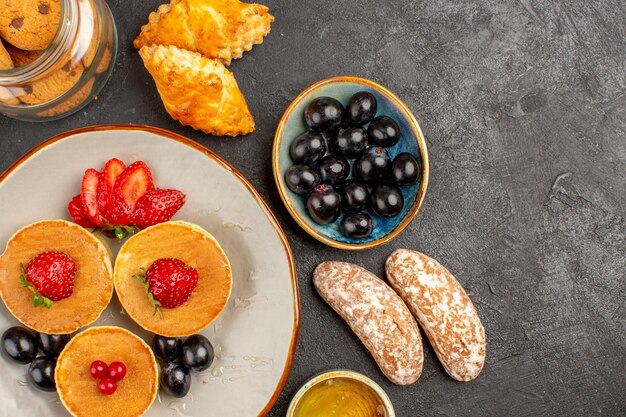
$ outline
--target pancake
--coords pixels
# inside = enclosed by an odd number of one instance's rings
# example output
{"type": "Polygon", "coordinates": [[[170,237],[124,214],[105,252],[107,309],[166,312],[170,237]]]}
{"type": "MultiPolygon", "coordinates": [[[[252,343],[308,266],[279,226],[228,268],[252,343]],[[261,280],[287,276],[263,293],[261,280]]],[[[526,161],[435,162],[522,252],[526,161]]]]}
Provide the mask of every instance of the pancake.
{"type": "Polygon", "coordinates": [[[78,225],[62,220],[44,220],[24,227],[9,239],[5,251],[0,257],[0,296],[13,316],[23,324],[37,331],[49,334],[62,334],[71,333],[94,322],[110,302],[113,291],[112,266],[108,248],[96,236],[78,225]],[[33,306],[33,293],[22,286],[19,278],[22,273],[20,263],[26,266],[36,255],[48,251],[58,251],[66,254],[76,263],[77,269],[74,280],[73,293],[67,298],[54,302],[50,308],[33,306]]]}
{"type": "Polygon", "coordinates": [[[117,327],[106,326],[104,327],[92,327],[76,335],[63,350],[58,359],[55,371],[55,380],[58,394],[62,403],[73,417],[137,417],[143,415],[152,404],[157,394],[158,386],[158,367],[151,349],[144,341],[127,330],[117,327]],[[90,364],[97,359],[109,364],[117,360],[123,362],[127,370],[125,377],[117,383],[117,390],[111,395],[104,395],[98,389],[98,381],[90,375],[90,364]]]}
{"type": "Polygon", "coordinates": [[[232,285],[232,276],[231,267],[225,253],[213,236],[198,226],[181,221],[171,221],[151,226],[129,238],[120,250],[115,263],[114,276],[115,290],[127,314],[144,329],[157,334],[172,337],[186,336],[199,332],[215,320],[225,307],[230,296],[232,285]],[[163,258],[178,258],[198,271],[199,277],[197,285],[186,302],[175,308],[160,308],[163,317],[155,313],[142,284],[133,275],[141,273],[141,268],[148,269],[154,261],[163,258]]]}

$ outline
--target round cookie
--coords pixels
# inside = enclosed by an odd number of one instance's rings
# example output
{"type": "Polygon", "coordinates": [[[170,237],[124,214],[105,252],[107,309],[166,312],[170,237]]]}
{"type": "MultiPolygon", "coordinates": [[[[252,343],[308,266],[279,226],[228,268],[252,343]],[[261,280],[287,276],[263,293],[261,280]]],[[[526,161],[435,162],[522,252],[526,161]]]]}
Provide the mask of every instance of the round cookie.
{"type": "Polygon", "coordinates": [[[6,45],[6,49],[13,63],[16,68],[27,64],[33,61],[43,53],[43,51],[31,51],[19,49],[8,43],[6,45]]]}
{"type": "MultiPolygon", "coordinates": [[[[4,46],[0,40],[0,70],[13,69],[14,65],[10,55],[7,50],[4,46]]],[[[19,104],[19,99],[16,98],[9,89],[4,87],[0,87],[0,102],[11,105],[19,104]]]]}
{"type": "Polygon", "coordinates": [[[20,102],[18,98],[12,92],[9,88],[4,87],[0,87],[0,102],[10,105],[18,105],[20,102]]]}
{"type": "Polygon", "coordinates": [[[1,41],[0,44],[0,70],[3,70],[10,69],[14,68],[14,65],[10,55],[3,45],[1,41]]]}
{"type": "Polygon", "coordinates": [[[26,93],[19,97],[22,102],[26,104],[38,104],[50,101],[60,96],[72,88],[78,81],[84,70],[82,63],[69,61],[61,69],[46,77],[23,87],[26,93]]]}
{"type": "Polygon", "coordinates": [[[61,0],[3,0],[0,10],[0,36],[13,45],[21,49],[28,50],[41,50],[46,48],[52,40],[56,32],[60,20],[61,4],[61,0]]]}
{"type": "Polygon", "coordinates": [[[67,99],[51,108],[42,111],[36,114],[42,117],[54,117],[69,111],[78,107],[88,98],[92,91],[93,86],[95,80],[92,78],[79,90],[67,99]]]}

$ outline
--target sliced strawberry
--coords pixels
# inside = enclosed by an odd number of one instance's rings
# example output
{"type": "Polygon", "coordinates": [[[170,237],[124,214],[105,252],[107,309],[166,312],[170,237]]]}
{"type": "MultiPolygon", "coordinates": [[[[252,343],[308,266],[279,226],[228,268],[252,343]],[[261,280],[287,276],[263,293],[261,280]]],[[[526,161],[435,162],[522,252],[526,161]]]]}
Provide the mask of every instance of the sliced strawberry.
{"type": "Polygon", "coordinates": [[[185,194],[180,191],[171,189],[157,189],[146,192],[137,202],[134,215],[134,225],[140,228],[144,228],[170,220],[173,216],[185,203],[185,194]]]}
{"type": "Polygon", "coordinates": [[[139,198],[147,192],[154,189],[151,173],[147,165],[141,161],[137,161],[126,168],[117,178],[114,185],[109,211],[110,221],[114,224],[119,224],[124,225],[129,224],[132,220],[136,205],[139,198]]]}
{"type": "Polygon", "coordinates": [[[81,200],[85,215],[95,226],[102,227],[104,223],[103,218],[98,208],[97,195],[97,191],[100,178],[100,174],[97,170],[90,168],[84,174],[81,187],[81,200]]]}
{"type": "Polygon", "coordinates": [[[79,225],[86,228],[94,228],[95,226],[89,219],[85,214],[82,203],[80,195],[75,195],[71,200],[68,205],[68,210],[74,222],[79,225]]]}
{"type": "Polygon", "coordinates": [[[125,167],[124,163],[118,159],[113,158],[106,163],[102,172],[97,191],[97,199],[99,211],[106,219],[108,224],[112,224],[109,218],[109,208],[111,204],[112,195],[115,182],[118,176],[124,171],[125,167]]]}
{"type": "Polygon", "coordinates": [[[106,183],[113,189],[116,180],[119,176],[126,168],[124,163],[118,159],[112,157],[105,165],[103,171],[106,183]]]}

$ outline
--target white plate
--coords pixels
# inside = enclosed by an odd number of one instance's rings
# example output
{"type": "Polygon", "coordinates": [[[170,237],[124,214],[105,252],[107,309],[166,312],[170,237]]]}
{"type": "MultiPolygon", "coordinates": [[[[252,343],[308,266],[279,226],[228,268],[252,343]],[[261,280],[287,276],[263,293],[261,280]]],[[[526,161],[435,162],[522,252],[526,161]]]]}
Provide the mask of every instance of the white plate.
{"type": "MultiPolygon", "coordinates": [[[[187,194],[187,203],[175,217],[200,225],[215,236],[229,257],[233,271],[233,291],[227,307],[214,323],[202,332],[216,346],[217,356],[211,368],[202,374],[194,374],[189,396],[178,400],[161,393],[146,415],[150,417],[246,417],[265,415],[274,403],[287,378],[293,358],[299,329],[299,297],[292,253],[284,234],[269,209],[249,182],[231,166],[197,143],[166,131],[150,127],[125,125],[87,128],[65,133],[47,141],[23,157],[0,176],[0,246],[2,251],[11,235],[23,226],[42,219],[69,218],[65,207],[71,197],[78,193],[83,172],[90,167],[101,168],[108,158],[116,157],[128,164],[139,159],[149,164],[158,187],[180,189],[187,194]]],[[[0,358],[0,416],[38,417],[69,416],[55,394],[39,391],[25,383],[27,367],[0,358]]],[[[95,325],[121,325],[151,342],[151,336],[126,316],[115,296],[95,325]]],[[[0,332],[18,323],[0,302],[0,332]]],[[[116,253],[120,246],[114,243],[112,252],[116,253]]]]}

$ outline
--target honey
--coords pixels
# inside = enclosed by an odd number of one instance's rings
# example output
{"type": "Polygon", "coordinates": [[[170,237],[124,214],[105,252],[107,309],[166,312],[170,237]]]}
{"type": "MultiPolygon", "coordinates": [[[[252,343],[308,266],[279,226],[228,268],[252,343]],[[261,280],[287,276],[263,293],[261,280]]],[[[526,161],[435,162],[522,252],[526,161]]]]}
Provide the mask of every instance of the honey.
{"type": "Polygon", "coordinates": [[[318,383],[305,392],[295,408],[294,417],[389,417],[383,402],[374,390],[362,382],[347,378],[333,378],[318,383]]]}

